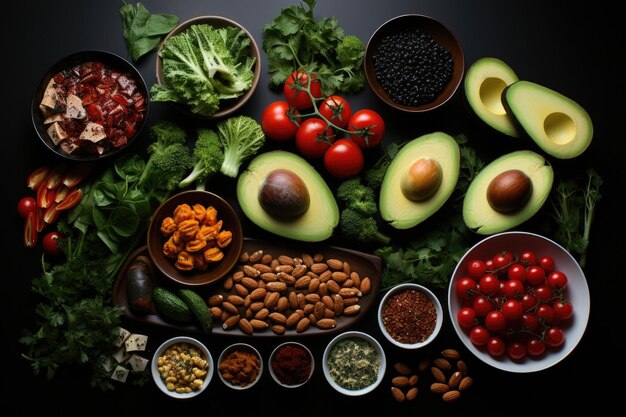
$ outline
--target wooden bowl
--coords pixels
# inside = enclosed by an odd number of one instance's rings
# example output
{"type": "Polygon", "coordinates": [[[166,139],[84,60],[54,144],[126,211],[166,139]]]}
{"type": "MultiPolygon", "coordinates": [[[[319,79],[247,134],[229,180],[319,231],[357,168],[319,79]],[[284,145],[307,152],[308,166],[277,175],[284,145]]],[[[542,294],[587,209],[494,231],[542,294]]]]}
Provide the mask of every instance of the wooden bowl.
{"type": "Polygon", "coordinates": [[[382,24],[372,35],[366,47],[364,65],[366,77],[370,86],[377,96],[391,107],[404,111],[416,113],[428,111],[437,108],[445,103],[454,95],[462,80],[465,68],[464,54],[461,46],[457,39],[449,29],[440,22],[430,17],[417,14],[408,14],[395,17],[382,24]],[[433,101],[417,106],[411,106],[397,103],[390,98],[377,79],[374,68],[373,58],[383,39],[388,36],[407,29],[417,29],[429,35],[438,43],[451,53],[453,61],[453,72],[452,77],[444,89],[433,101]]]}
{"type": "MultiPolygon", "coordinates": [[[[254,78],[250,89],[241,96],[235,99],[221,100],[219,110],[211,116],[205,117],[192,112],[188,108],[185,104],[179,103],[170,103],[179,111],[188,116],[210,120],[223,118],[230,115],[240,109],[252,96],[259,82],[261,70],[261,60],[259,48],[254,38],[247,29],[238,23],[230,19],[219,16],[199,16],[181,23],[176,27],[165,37],[160,46],[158,52],[160,53],[164,43],[171,37],[184,31],[192,25],[196,25],[209,24],[215,28],[234,27],[241,29],[247,35],[250,40],[250,56],[255,57],[254,72],[254,78]]],[[[159,84],[164,84],[163,67],[162,58],[157,53],[156,66],[156,77],[159,84]]]]}
{"type": "Polygon", "coordinates": [[[243,243],[243,233],[239,217],[233,208],[224,199],[211,192],[191,190],[174,195],[160,205],[153,215],[147,234],[147,244],[150,257],[157,268],[167,278],[177,284],[189,287],[201,287],[220,280],[234,267],[239,258],[243,243]],[[217,219],[223,221],[222,230],[228,230],[232,232],[232,241],[230,245],[223,249],[224,258],[218,262],[210,263],[208,269],[201,271],[195,269],[187,272],[179,270],[175,265],[175,260],[166,257],[163,251],[163,246],[167,239],[163,235],[160,230],[163,219],[169,216],[173,216],[174,209],[179,205],[185,203],[191,205],[200,204],[205,207],[212,206],[217,210],[217,219]]]}

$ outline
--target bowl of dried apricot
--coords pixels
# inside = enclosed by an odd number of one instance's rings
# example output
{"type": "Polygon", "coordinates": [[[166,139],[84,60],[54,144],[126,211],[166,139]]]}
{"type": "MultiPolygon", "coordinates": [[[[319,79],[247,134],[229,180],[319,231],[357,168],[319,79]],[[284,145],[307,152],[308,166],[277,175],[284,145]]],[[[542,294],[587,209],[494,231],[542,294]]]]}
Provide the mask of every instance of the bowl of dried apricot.
{"type": "Polygon", "coordinates": [[[164,276],[180,285],[197,287],[207,285],[222,279],[235,265],[239,257],[243,243],[243,233],[239,217],[230,204],[218,195],[209,192],[192,190],[174,195],[160,205],[154,213],[147,234],[147,243],[149,254],[155,265],[164,276]]]}

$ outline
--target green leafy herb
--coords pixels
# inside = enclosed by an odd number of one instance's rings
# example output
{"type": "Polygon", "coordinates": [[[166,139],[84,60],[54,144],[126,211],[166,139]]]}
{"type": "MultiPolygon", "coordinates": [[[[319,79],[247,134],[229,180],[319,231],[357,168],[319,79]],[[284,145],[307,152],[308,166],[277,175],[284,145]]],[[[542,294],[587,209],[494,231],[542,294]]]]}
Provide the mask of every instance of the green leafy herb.
{"type": "Polygon", "coordinates": [[[175,15],[162,13],[152,14],[138,1],[136,7],[129,3],[124,3],[119,12],[123,22],[123,35],[127,45],[127,49],[133,61],[137,62],[141,57],[150,52],[157,49],[163,37],[167,34],[178,24],[179,20],[175,15]]]}
{"type": "Polygon", "coordinates": [[[220,169],[221,173],[232,178],[236,178],[239,172],[239,168],[243,161],[256,153],[265,142],[265,135],[259,123],[251,117],[245,116],[238,116],[229,118],[217,124],[218,136],[224,151],[224,158],[220,169]]]}
{"type": "Polygon", "coordinates": [[[270,88],[280,88],[292,72],[298,69],[302,69],[319,77],[324,95],[328,96],[336,92],[356,92],[363,87],[365,79],[363,68],[363,62],[365,45],[360,39],[352,35],[346,36],[337,19],[333,17],[316,20],[313,13],[316,0],[302,0],[303,5],[292,6],[282,9],[280,14],[271,23],[264,26],[263,48],[268,57],[270,80],[270,88]]]}
{"type": "Polygon", "coordinates": [[[554,239],[565,247],[570,252],[578,255],[581,267],[585,266],[587,252],[596,203],[601,199],[600,188],[603,180],[594,169],[588,169],[585,178],[581,177],[564,180],[559,182],[551,197],[552,218],[556,224],[554,229],[554,239]]]}

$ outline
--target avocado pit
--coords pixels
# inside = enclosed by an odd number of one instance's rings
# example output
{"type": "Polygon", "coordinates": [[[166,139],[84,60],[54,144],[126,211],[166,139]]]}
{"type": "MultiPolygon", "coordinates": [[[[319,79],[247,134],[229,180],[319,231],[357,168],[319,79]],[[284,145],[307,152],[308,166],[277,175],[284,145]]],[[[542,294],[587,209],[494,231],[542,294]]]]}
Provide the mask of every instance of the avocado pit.
{"type": "Polygon", "coordinates": [[[259,203],[264,210],[272,216],[293,218],[302,215],[308,210],[310,203],[310,197],[308,189],[303,180],[296,174],[290,170],[282,169],[277,169],[270,172],[265,178],[259,187],[258,198],[259,203]]]}
{"type": "Polygon", "coordinates": [[[428,199],[437,191],[441,184],[443,175],[441,166],[436,160],[429,158],[419,158],[410,166],[401,183],[401,191],[406,198],[412,201],[422,201],[428,199]]]}
{"type": "Polygon", "coordinates": [[[508,213],[516,211],[523,207],[529,200],[532,194],[532,184],[531,180],[522,170],[512,169],[503,172],[493,178],[487,189],[487,199],[490,206],[495,210],[502,213],[508,213]]]}

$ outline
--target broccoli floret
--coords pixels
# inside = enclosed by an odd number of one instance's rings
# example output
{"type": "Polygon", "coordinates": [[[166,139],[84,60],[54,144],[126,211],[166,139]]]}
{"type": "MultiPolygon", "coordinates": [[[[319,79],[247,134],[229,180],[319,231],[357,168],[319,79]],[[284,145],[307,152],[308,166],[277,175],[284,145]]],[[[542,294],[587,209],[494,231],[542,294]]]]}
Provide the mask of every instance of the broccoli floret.
{"type": "Polygon", "coordinates": [[[195,183],[197,190],[205,190],[205,183],[209,177],[220,169],[224,156],[222,146],[218,136],[213,130],[207,129],[200,129],[198,132],[198,137],[195,143],[192,159],[193,165],[193,169],[191,173],[179,183],[179,188],[185,188],[195,183]]]}
{"type": "Polygon", "coordinates": [[[337,58],[341,65],[347,67],[360,68],[361,64],[362,64],[365,52],[365,44],[357,37],[352,35],[348,35],[343,37],[343,38],[336,48],[337,58]]]}
{"type": "Polygon", "coordinates": [[[345,238],[356,240],[360,242],[367,243],[376,241],[387,245],[390,241],[390,238],[379,231],[377,227],[377,222],[373,217],[362,214],[350,208],[347,208],[342,211],[340,218],[340,229],[345,238]]]}
{"type": "Polygon", "coordinates": [[[265,142],[265,135],[260,125],[253,118],[246,116],[236,116],[217,123],[218,134],[224,150],[224,159],[220,171],[225,175],[233,178],[237,177],[240,165],[247,158],[255,154],[265,142]]]}
{"type": "Polygon", "coordinates": [[[360,179],[361,178],[355,177],[342,182],[338,188],[336,195],[339,200],[345,203],[347,207],[357,211],[365,215],[372,216],[377,212],[377,206],[375,200],[375,195],[372,189],[361,184],[360,179]]]}

